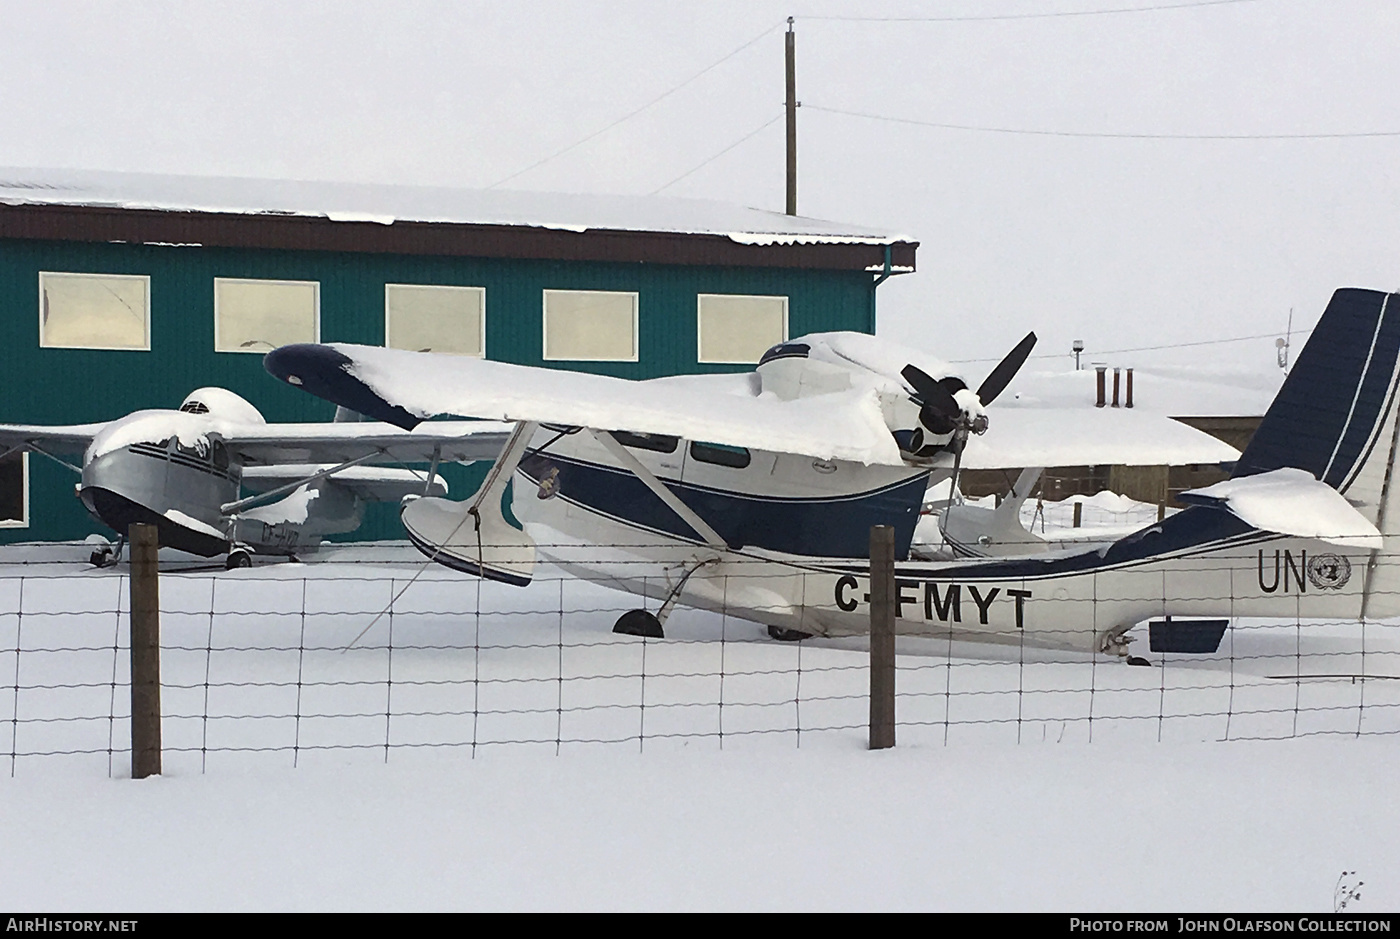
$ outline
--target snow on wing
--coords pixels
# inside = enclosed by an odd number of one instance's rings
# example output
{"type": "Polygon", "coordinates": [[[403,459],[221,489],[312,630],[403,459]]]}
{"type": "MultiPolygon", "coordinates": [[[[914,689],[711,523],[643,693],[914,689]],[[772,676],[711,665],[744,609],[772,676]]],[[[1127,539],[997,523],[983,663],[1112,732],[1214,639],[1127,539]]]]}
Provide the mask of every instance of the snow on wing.
{"type": "Polygon", "coordinates": [[[990,427],[985,435],[970,438],[961,463],[968,469],[997,469],[1081,465],[1174,465],[1226,463],[1239,459],[1239,451],[1227,444],[1185,424],[1160,415],[1138,411],[1104,409],[996,408],[989,409],[990,427]]]}
{"type": "MultiPolygon", "coordinates": [[[[860,389],[783,402],[772,395],[756,394],[746,375],[687,376],[637,381],[591,374],[365,346],[337,344],[326,347],[349,360],[340,367],[386,403],[416,416],[452,415],[497,420],[537,422],[679,436],[688,439],[873,464],[902,465],[898,449],[886,425],[874,390],[860,389]]],[[[297,347],[285,347],[268,356],[286,356],[275,368],[295,367],[290,351],[297,347]]]]}

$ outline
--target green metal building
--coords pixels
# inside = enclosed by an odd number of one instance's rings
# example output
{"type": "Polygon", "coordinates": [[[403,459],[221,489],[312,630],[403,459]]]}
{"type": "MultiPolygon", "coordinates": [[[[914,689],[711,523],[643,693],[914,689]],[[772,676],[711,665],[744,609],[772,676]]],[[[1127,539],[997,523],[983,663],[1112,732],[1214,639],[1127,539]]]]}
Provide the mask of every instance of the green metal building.
{"type": "MultiPolygon", "coordinates": [[[[917,243],[868,229],[718,204],[670,199],[564,195],[36,170],[0,170],[0,423],[63,424],[110,420],[142,408],[176,408],[194,388],[215,385],[240,393],[270,421],[330,421],[333,408],[264,374],[261,352],[290,341],[341,341],[446,351],[523,364],[573,368],[638,379],[681,373],[746,370],[771,342],[825,329],[874,332],[876,287],[887,275],[913,271],[917,243]]],[[[37,454],[0,459],[0,542],[77,539],[101,529],[74,497],[74,472],[37,454]]],[[[375,506],[354,538],[401,538],[393,506],[375,506]]],[[[458,499],[473,488],[469,467],[447,476],[458,499]]]]}

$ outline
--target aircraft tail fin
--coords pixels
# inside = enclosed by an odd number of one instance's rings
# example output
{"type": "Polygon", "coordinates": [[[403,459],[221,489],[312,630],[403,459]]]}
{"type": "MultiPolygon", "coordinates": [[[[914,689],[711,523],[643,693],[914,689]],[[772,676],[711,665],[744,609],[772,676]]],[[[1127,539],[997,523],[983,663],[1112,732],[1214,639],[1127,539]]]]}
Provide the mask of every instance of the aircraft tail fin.
{"type": "Polygon", "coordinates": [[[1303,469],[1342,494],[1373,524],[1380,524],[1383,497],[1394,455],[1397,387],[1400,382],[1400,295],[1353,288],[1337,289],[1299,357],[1234,470],[1234,479],[1288,467],[1303,469]]]}
{"type": "Polygon", "coordinates": [[[1234,479],[1288,467],[1304,470],[1335,490],[1382,534],[1382,547],[1366,559],[1360,616],[1366,618],[1400,615],[1400,481],[1392,480],[1400,422],[1400,295],[1345,287],[1336,291],[1280,391],[1235,467],[1234,479]]]}

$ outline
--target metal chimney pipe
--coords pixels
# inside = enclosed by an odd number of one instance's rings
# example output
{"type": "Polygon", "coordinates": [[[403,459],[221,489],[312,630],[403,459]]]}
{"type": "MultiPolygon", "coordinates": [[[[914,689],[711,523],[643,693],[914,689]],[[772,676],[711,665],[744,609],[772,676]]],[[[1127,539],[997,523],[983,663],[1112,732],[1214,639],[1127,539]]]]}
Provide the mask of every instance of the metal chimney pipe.
{"type": "Polygon", "coordinates": [[[1097,397],[1095,406],[1101,408],[1106,406],[1106,387],[1105,376],[1107,365],[1095,364],[1096,373],[1097,397]]]}
{"type": "Polygon", "coordinates": [[[1131,408],[1134,406],[1133,401],[1133,368],[1126,368],[1126,393],[1125,408],[1131,408]]]}
{"type": "Polygon", "coordinates": [[[1115,367],[1113,371],[1113,382],[1112,407],[1116,408],[1120,407],[1120,369],[1115,367]]]}

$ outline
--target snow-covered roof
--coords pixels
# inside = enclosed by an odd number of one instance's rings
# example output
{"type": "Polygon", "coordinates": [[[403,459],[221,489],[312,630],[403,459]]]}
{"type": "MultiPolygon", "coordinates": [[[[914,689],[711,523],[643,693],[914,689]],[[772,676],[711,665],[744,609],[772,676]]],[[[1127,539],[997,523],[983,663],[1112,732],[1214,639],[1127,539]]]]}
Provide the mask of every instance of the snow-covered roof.
{"type": "Polygon", "coordinates": [[[907,236],[871,228],[710,201],[651,196],[592,195],[288,180],[125,173],[64,169],[0,168],[0,205],[55,205],[248,215],[303,216],[338,221],[389,224],[405,222],[516,226],[578,232],[599,230],[723,236],[744,245],[850,244],[881,245],[913,241],[907,236]]]}
{"type": "MultiPolygon", "coordinates": [[[[1171,416],[1259,416],[1265,413],[1279,389],[1284,378],[1282,370],[1238,367],[1219,364],[1212,366],[1147,365],[1134,368],[1133,410],[1171,416]]],[[[1096,375],[1093,367],[1087,365],[1081,370],[1048,371],[1025,367],[995,404],[995,408],[1086,408],[1093,411],[1096,399],[1096,375]]],[[[1113,376],[1111,367],[1106,376],[1106,396],[1111,402],[1113,376]]],[[[1120,374],[1120,402],[1126,402],[1126,374],[1120,374]]]]}

